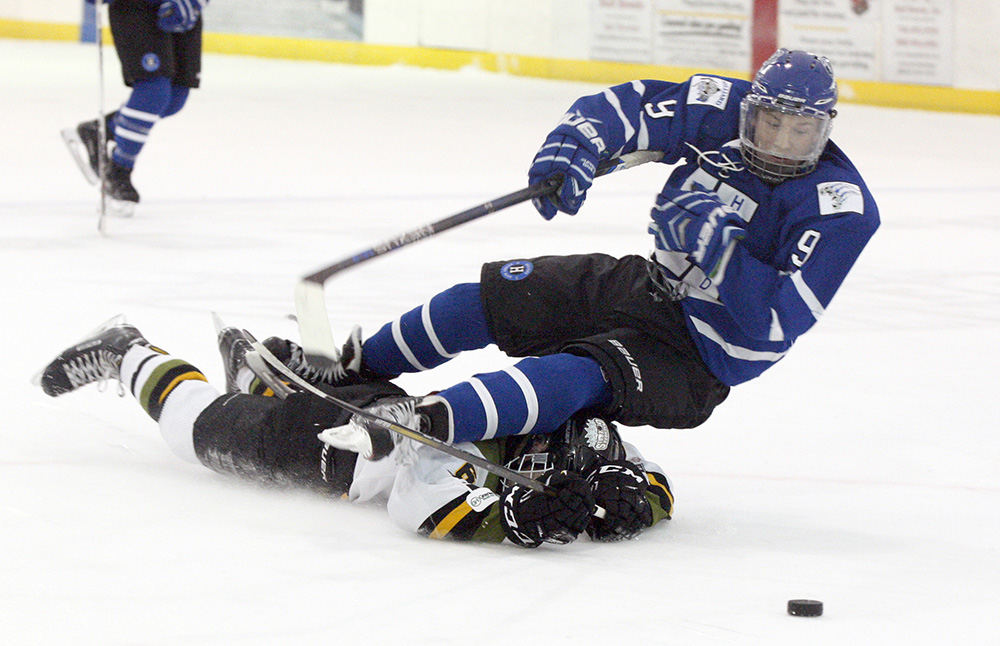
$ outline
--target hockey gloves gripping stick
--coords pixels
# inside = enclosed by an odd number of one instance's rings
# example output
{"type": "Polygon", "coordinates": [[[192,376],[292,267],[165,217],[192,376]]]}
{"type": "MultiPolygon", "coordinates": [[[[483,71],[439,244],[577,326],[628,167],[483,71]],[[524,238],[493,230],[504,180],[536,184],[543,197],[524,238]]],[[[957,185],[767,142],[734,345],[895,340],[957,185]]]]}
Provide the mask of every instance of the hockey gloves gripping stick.
{"type": "MultiPolygon", "coordinates": [[[[339,272],[400,248],[430,237],[449,229],[520,203],[553,193],[560,188],[559,179],[554,178],[549,181],[538,183],[478,205],[456,214],[422,226],[384,241],[370,248],[354,254],[303,277],[297,285],[295,292],[295,305],[302,346],[307,360],[319,369],[326,369],[339,360],[339,350],[333,336],[326,309],[324,286],[327,280],[339,272]]],[[[639,151],[603,162],[596,168],[596,176],[600,176],[662,158],[663,153],[656,151],[639,151]]]]}
{"type": "Polygon", "coordinates": [[[644,473],[634,463],[623,460],[598,464],[586,475],[586,479],[591,488],[595,503],[605,509],[605,516],[591,518],[586,530],[589,536],[594,540],[608,542],[632,538],[653,524],[653,515],[651,505],[645,494],[648,487],[648,482],[644,473]]]}
{"type": "Polygon", "coordinates": [[[532,204],[545,220],[551,220],[559,210],[574,216],[578,212],[586,197],[586,192],[591,186],[598,170],[598,154],[596,146],[589,141],[581,140],[572,128],[566,125],[560,125],[546,140],[536,155],[529,170],[529,183],[534,184],[553,182],[558,186],[557,190],[533,199],[532,204]]]}
{"type": "Polygon", "coordinates": [[[517,485],[508,490],[501,502],[501,519],[502,527],[507,538],[519,546],[531,548],[540,546],[543,542],[563,544],[571,542],[586,529],[596,509],[589,483],[577,474],[562,471],[550,473],[541,480],[555,495],[548,495],[517,485]]]}
{"type": "Polygon", "coordinates": [[[745,223],[736,211],[724,203],[713,193],[667,188],[659,195],[650,215],[659,229],[658,240],[667,250],[685,253],[692,262],[702,269],[707,276],[714,277],[724,265],[722,261],[728,258],[732,244],[746,236],[745,223]]]}

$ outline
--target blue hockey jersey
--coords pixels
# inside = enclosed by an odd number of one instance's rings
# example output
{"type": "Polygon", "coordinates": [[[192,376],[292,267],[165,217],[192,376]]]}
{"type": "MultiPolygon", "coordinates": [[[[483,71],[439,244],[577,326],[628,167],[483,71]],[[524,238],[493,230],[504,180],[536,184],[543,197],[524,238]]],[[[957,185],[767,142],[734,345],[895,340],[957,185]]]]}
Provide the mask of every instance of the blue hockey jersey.
{"type": "Polygon", "coordinates": [[[682,83],[646,80],[619,85],[575,101],[569,113],[587,119],[598,135],[591,138],[603,159],[640,150],[663,151],[663,163],[677,164],[664,187],[713,192],[744,219],[747,237],[731,246],[711,280],[681,252],[668,251],[655,220],[648,227],[655,240],[654,254],[672,294],[685,313],[689,330],[706,364],[719,380],[731,386],[752,379],[781,359],[797,339],[819,319],[880,222],[875,202],[851,160],[830,140],[812,174],[771,185],[754,175],[743,164],[739,141],[740,100],[751,90],[748,81],[699,74],[682,83]]]}

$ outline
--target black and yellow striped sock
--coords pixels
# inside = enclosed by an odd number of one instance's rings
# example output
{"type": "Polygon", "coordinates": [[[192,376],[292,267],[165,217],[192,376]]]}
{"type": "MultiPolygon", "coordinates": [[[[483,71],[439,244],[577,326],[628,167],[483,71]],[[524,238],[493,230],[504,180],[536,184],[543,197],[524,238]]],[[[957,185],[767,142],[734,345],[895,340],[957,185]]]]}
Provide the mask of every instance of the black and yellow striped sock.
{"type": "Polygon", "coordinates": [[[127,385],[142,407],[154,420],[158,421],[164,404],[167,398],[181,383],[191,380],[207,382],[205,375],[194,366],[182,360],[170,356],[160,349],[153,346],[135,346],[126,354],[121,367],[121,382],[127,385]]]}

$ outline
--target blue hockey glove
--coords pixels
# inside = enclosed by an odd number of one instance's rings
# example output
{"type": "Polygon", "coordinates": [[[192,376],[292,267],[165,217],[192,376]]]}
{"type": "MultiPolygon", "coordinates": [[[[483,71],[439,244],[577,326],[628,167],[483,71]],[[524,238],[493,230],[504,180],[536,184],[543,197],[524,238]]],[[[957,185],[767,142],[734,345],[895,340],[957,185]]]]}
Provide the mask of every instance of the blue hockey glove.
{"type": "Polygon", "coordinates": [[[661,231],[660,240],[667,250],[683,252],[708,275],[712,276],[729,244],[746,236],[745,223],[735,210],[723,203],[715,193],[688,191],[667,188],[659,195],[651,213],[652,219],[658,224],[661,231]]]}
{"type": "Polygon", "coordinates": [[[207,0],[166,0],[160,3],[158,11],[158,26],[161,31],[175,33],[187,32],[195,26],[201,11],[207,0]]]}
{"type": "Polygon", "coordinates": [[[535,156],[529,171],[529,183],[534,184],[555,178],[562,182],[556,192],[533,200],[533,205],[546,220],[552,219],[559,210],[571,215],[578,212],[594,179],[598,163],[598,148],[593,142],[586,139],[576,127],[563,123],[553,130],[535,156]]]}
{"type": "Polygon", "coordinates": [[[648,487],[648,482],[645,475],[636,464],[623,460],[597,464],[585,477],[590,485],[596,504],[606,510],[603,518],[591,517],[586,531],[593,540],[608,542],[632,538],[653,523],[652,507],[645,495],[648,487]]]}

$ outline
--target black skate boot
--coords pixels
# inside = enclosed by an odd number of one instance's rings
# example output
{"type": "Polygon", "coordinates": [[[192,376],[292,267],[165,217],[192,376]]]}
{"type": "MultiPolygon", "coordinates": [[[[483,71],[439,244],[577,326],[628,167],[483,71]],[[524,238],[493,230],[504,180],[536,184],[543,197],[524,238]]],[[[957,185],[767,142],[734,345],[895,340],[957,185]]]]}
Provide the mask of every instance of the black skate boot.
{"type": "Polygon", "coordinates": [[[340,359],[325,370],[309,362],[301,346],[292,341],[278,337],[270,337],[262,343],[266,348],[294,372],[305,380],[315,385],[321,383],[333,386],[343,386],[356,384],[380,378],[363,369],[361,358],[362,344],[360,327],[354,326],[341,352],[340,359]]]}
{"type": "Polygon", "coordinates": [[[241,392],[238,383],[241,370],[249,370],[246,361],[246,354],[252,349],[249,341],[240,329],[225,326],[218,334],[218,346],[222,357],[225,375],[226,387],[226,393],[241,392]]]}
{"type": "MultiPolygon", "coordinates": [[[[364,409],[378,417],[445,442],[452,442],[453,417],[449,403],[439,396],[432,395],[424,397],[410,397],[388,398],[364,409]]],[[[317,437],[325,443],[339,449],[352,451],[371,461],[382,460],[406,439],[401,435],[383,428],[366,415],[354,414],[346,425],[325,430],[317,437]]]]}
{"type": "Polygon", "coordinates": [[[111,209],[114,214],[123,217],[130,217],[134,212],[134,208],[140,200],[140,196],[131,181],[132,170],[111,161],[107,166],[104,184],[104,191],[111,205],[111,209]]]}
{"type": "Polygon", "coordinates": [[[99,143],[99,125],[97,119],[80,123],[74,128],[67,128],[61,131],[61,135],[70,152],[85,178],[91,185],[97,185],[99,177],[99,157],[103,152],[105,164],[108,159],[107,149],[112,137],[113,127],[112,123],[118,111],[107,114],[105,118],[105,138],[103,148],[99,143]]]}
{"type": "Polygon", "coordinates": [[[112,319],[103,325],[88,338],[69,348],[48,364],[36,379],[46,394],[54,397],[70,392],[90,383],[111,380],[118,380],[122,359],[128,350],[136,344],[149,345],[147,341],[135,327],[124,323],[123,318],[119,316],[112,319]]]}
{"type": "Polygon", "coordinates": [[[226,325],[218,314],[213,311],[212,315],[216,331],[219,350],[222,357],[226,383],[226,393],[242,392],[266,396],[277,396],[282,399],[293,392],[257,355],[253,350],[252,344],[255,340],[248,332],[226,325]]]}

